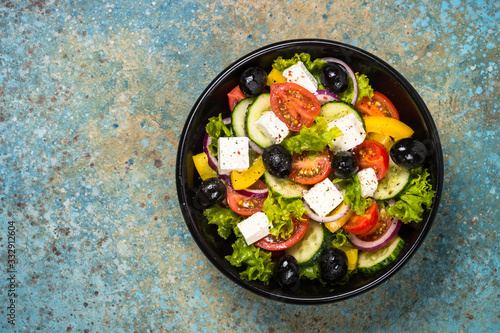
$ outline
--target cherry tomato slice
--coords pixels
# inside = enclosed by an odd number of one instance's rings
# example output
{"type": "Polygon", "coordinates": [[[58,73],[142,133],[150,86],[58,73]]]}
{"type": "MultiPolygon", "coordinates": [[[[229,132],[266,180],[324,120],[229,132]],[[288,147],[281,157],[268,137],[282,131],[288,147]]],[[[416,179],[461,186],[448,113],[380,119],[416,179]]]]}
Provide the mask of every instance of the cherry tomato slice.
{"type": "Polygon", "coordinates": [[[303,214],[304,221],[301,221],[292,216],[293,225],[295,230],[291,237],[285,240],[276,240],[271,234],[265,237],[254,243],[254,245],[270,251],[280,251],[289,248],[295,244],[303,238],[308,228],[310,221],[309,217],[303,214]]]}
{"type": "Polygon", "coordinates": [[[295,83],[282,83],[280,84],[274,84],[270,86],[271,109],[281,121],[285,123],[290,130],[298,132],[303,126],[310,127],[314,121],[314,117],[319,115],[321,107],[319,100],[310,91],[295,83]]]}
{"type": "Polygon", "coordinates": [[[325,179],[331,171],[331,161],[328,149],[325,149],[324,151],[318,154],[312,154],[306,151],[300,154],[294,154],[292,157],[292,171],[289,178],[298,183],[305,184],[315,184],[325,179]]]}
{"type": "Polygon", "coordinates": [[[237,104],[242,100],[248,97],[247,95],[243,94],[243,93],[240,89],[239,85],[237,85],[232,91],[228,93],[228,99],[230,110],[232,111],[237,104]]]}
{"type": "Polygon", "coordinates": [[[377,203],[373,199],[372,205],[366,210],[364,215],[355,215],[349,219],[347,223],[342,226],[343,229],[348,232],[356,235],[360,235],[368,232],[374,228],[377,223],[379,215],[377,203]]]}
{"type": "Polygon", "coordinates": [[[370,242],[378,240],[380,238],[387,232],[388,228],[392,222],[391,223],[391,218],[386,214],[384,210],[380,210],[382,211],[379,211],[379,216],[378,220],[375,225],[371,230],[366,233],[358,235],[356,236],[360,239],[364,241],[370,242]]]}
{"type": "Polygon", "coordinates": [[[375,171],[378,180],[382,179],[388,171],[389,163],[389,155],[387,151],[384,146],[380,143],[376,141],[370,140],[365,140],[364,142],[357,146],[353,149],[353,154],[357,161],[359,169],[373,168],[375,171]]]}
{"type": "Polygon", "coordinates": [[[231,186],[227,186],[227,201],[230,208],[236,213],[243,216],[250,216],[258,212],[262,211],[263,205],[266,198],[261,198],[257,199],[246,196],[235,191],[231,186]]]}
{"type": "Polygon", "coordinates": [[[371,99],[366,96],[361,99],[355,106],[358,111],[362,113],[363,116],[380,116],[391,117],[400,120],[399,114],[397,110],[391,101],[384,95],[378,92],[374,92],[374,95],[371,99]]]}

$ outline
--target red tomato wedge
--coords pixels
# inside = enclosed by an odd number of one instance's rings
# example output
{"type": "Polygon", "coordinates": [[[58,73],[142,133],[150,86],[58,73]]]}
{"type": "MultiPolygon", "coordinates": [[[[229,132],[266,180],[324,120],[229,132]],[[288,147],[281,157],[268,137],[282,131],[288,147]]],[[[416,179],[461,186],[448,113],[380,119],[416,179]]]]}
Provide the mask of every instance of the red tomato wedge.
{"type": "Polygon", "coordinates": [[[283,83],[279,84],[273,84],[270,86],[271,108],[272,110],[280,120],[284,122],[291,131],[299,132],[302,126],[310,127],[314,121],[314,117],[319,115],[321,107],[319,100],[310,91],[295,83],[283,83]]]}
{"type": "Polygon", "coordinates": [[[235,191],[231,186],[227,186],[227,201],[230,208],[236,213],[243,216],[250,216],[258,212],[262,212],[263,205],[266,198],[260,198],[258,199],[249,197],[241,194],[235,191]]]}
{"type": "Polygon", "coordinates": [[[353,150],[353,154],[357,161],[358,166],[360,169],[373,168],[375,171],[378,180],[382,179],[388,171],[389,165],[389,155],[387,151],[384,146],[380,143],[376,141],[372,140],[365,140],[364,142],[357,146],[353,150]]]}
{"type": "Polygon", "coordinates": [[[343,229],[348,232],[357,235],[365,234],[373,229],[377,223],[379,215],[377,203],[373,199],[372,205],[366,210],[364,215],[355,215],[350,218],[347,223],[342,226],[343,229]]]}
{"type": "Polygon", "coordinates": [[[295,230],[291,237],[285,240],[276,240],[271,234],[265,237],[254,243],[254,245],[267,250],[272,251],[281,251],[290,247],[295,244],[303,238],[308,228],[310,220],[306,215],[303,215],[304,221],[301,221],[292,216],[293,225],[295,230]]]}
{"type": "Polygon", "coordinates": [[[399,114],[397,110],[391,101],[384,95],[378,92],[374,92],[374,95],[371,99],[366,96],[361,99],[355,106],[358,111],[362,113],[363,116],[380,116],[391,117],[400,120],[399,114]]]}
{"type": "Polygon", "coordinates": [[[383,209],[382,211],[379,211],[379,216],[378,220],[375,225],[371,230],[366,233],[358,235],[357,234],[357,238],[361,239],[363,241],[372,242],[376,241],[386,234],[385,233],[389,230],[389,227],[391,223],[391,218],[387,216],[383,209]]]}
{"type": "Polygon", "coordinates": [[[232,91],[228,93],[228,99],[230,110],[232,111],[237,104],[242,100],[248,97],[241,91],[239,85],[237,85],[232,91]]]}
{"type": "Polygon", "coordinates": [[[292,171],[289,178],[298,183],[305,184],[315,184],[325,179],[331,171],[331,161],[329,151],[330,150],[326,149],[322,152],[315,155],[306,151],[300,154],[294,154],[292,157],[292,171]]]}

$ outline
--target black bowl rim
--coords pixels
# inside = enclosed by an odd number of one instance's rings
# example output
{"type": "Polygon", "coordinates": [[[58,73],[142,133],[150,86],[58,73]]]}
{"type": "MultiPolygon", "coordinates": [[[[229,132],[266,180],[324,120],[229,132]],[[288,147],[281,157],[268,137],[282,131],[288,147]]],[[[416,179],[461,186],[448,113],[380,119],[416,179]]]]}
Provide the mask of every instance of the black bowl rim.
{"type": "Polygon", "coordinates": [[[176,169],[176,181],[179,203],[186,224],[195,241],[204,254],[220,272],[240,286],[256,294],[272,300],[288,303],[302,305],[325,304],[347,299],[361,294],[374,288],[387,280],[405,265],[418,249],[427,235],[436,217],[442,193],[444,171],[442,150],[437,128],[427,107],[415,88],[394,68],[378,57],[360,48],[340,42],[323,39],[313,39],[294,39],[277,42],[259,48],[243,56],[228,66],[209,83],[193,106],[187,118],[179,140],[176,169]],[[428,129],[429,135],[435,144],[436,167],[435,172],[436,192],[433,205],[426,221],[420,222],[425,224],[415,241],[404,255],[387,271],[370,282],[357,289],[336,295],[316,297],[297,297],[281,295],[261,289],[243,280],[239,276],[227,271],[225,266],[213,254],[205,243],[198,238],[198,234],[193,224],[186,202],[187,194],[183,185],[183,170],[180,166],[182,161],[185,160],[188,149],[181,145],[185,140],[197,109],[217,84],[222,81],[236,68],[247,61],[258,58],[266,53],[292,47],[307,47],[312,45],[338,48],[360,54],[369,59],[389,73],[409,95],[416,105],[428,129]]]}

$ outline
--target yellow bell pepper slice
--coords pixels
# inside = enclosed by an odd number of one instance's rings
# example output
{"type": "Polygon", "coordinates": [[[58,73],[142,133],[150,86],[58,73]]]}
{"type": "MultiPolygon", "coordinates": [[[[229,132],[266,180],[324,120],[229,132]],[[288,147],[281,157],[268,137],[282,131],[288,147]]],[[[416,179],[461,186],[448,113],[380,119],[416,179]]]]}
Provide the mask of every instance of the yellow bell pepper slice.
{"type": "Polygon", "coordinates": [[[339,248],[344,251],[346,254],[348,261],[348,270],[353,270],[357,267],[358,259],[358,249],[354,248],[351,248],[342,246],[342,247],[339,248]]]}
{"type": "Polygon", "coordinates": [[[235,190],[241,190],[249,187],[255,183],[265,172],[265,168],[263,163],[262,156],[259,156],[252,165],[247,170],[241,171],[231,171],[231,179],[232,185],[235,190]]]}
{"type": "Polygon", "coordinates": [[[203,153],[198,154],[193,156],[193,160],[195,167],[199,174],[202,180],[205,180],[217,176],[217,174],[210,166],[209,167],[207,154],[203,152],[203,153]]]}
{"type": "MultiPolygon", "coordinates": [[[[338,230],[354,215],[354,211],[350,210],[349,211],[344,217],[343,217],[338,220],[333,222],[329,222],[325,223],[325,225],[329,231],[330,230],[333,234],[334,233],[338,230]]],[[[345,205],[343,202],[342,204],[337,207],[332,213],[331,215],[333,215],[345,205]]]]}
{"type": "Polygon", "coordinates": [[[396,141],[404,138],[408,138],[412,136],[414,132],[409,126],[398,120],[394,118],[379,116],[366,116],[362,118],[365,121],[366,131],[368,133],[372,132],[382,134],[387,136],[391,136],[396,141]]]}
{"type": "Polygon", "coordinates": [[[269,86],[273,84],[283,83],[287,82],[286,78],[283,76],[281,72],[273,68],[267,77],[267,82],[265,83],[269,86]]]}
{"type": "Polygon", "coordinates": [[[376,141],[380,143],[385,147],[387,151],[390,151],[395,142],[393,138],[390,136],[379,133],[372,132],[368,132],[370,133],[367,133],[366,140],[371,140],[376,141]]]}

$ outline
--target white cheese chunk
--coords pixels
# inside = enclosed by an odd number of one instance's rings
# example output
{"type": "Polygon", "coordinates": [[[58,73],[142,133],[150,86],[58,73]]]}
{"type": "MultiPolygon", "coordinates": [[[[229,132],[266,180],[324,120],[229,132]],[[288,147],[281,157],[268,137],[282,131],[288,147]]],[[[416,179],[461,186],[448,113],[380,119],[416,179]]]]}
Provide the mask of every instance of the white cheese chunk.
{"type": "Polygon", "coordinates": [[[290,132],[288,128],[285,123],[280,120],[272,111],[268,111],[263,114],[256,122],[257,127],[270,139],[275,143],[280,143],[288,136],[290,132]]]}
{"type": "Polygon", "coordinates": [[[249,245],[261,239],[269,234],[269,230],[273,227],[272,226],[264,212],[258,212],[241,222],[237,224],[237,226],[245,239],[246,243],[249,245]]]}
{"type": "Polygon", "coordinates": [[[241,171],[249,168],[249,142],[247,137],[222,137],[218,139],[218,167],[219,173],[224,174],[229,174],[233,170],[241,171]]]}
{"type": "Polygon", "coordinates": [[[361,195],[363,198],[372,197],[376,190],[378,186],[378,182],[375,171],[373,168],[367,168],[362,170],[357,173],[357,176],[361,184],[361,195]]]}
{"type": "Polygon", "coordinates": [[[315,213],[320,216],[323,217],[327,216],[329,213],[343,201],[343,195],[334,185],[327,177],[326,179],[319,183],[313,186],[310,190],[305,193],[303,197],[306,202],[315,213]]]}
{"type": "Polygon", "coordinates": [[[329,123],[328,128],[336,127],[342,131],[342,135],[334,140],[334,144],[329,148],[334,152],[346,151],[355,147],[360,144],[364,141],[366,137],[366,133],[361,122],[359,120],[354,114],[350,113],[349,114],[339,119],[333,121],[329,123]]]}
{"type": "Polygon", "coordinates": [[[299,61],[297,64],[291,66],[283,71],[283,75],[287,80],[289,82],[295,83],[303,87],[313,93],[317,91],[318,87],[318,82],[314,77],[306,68],[303,63],[299,61]]]}

